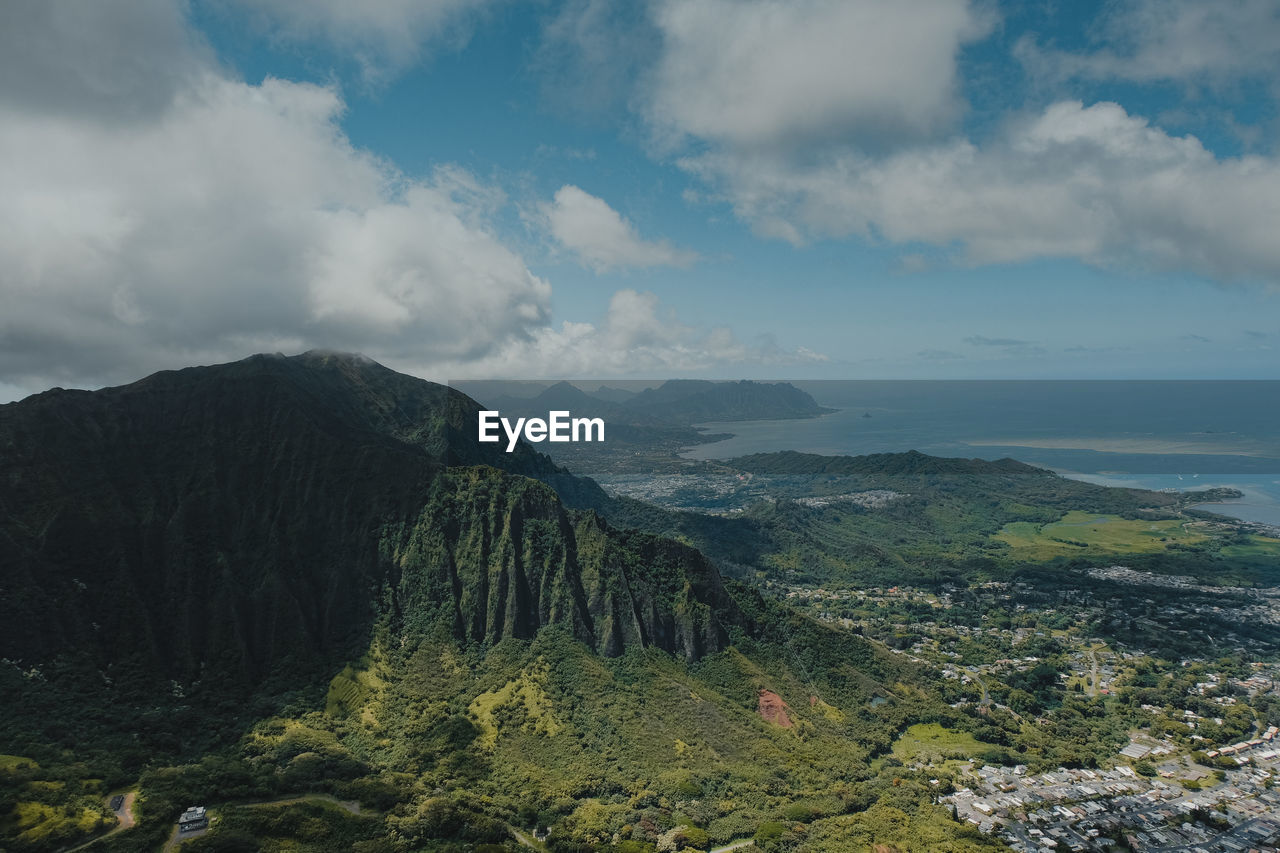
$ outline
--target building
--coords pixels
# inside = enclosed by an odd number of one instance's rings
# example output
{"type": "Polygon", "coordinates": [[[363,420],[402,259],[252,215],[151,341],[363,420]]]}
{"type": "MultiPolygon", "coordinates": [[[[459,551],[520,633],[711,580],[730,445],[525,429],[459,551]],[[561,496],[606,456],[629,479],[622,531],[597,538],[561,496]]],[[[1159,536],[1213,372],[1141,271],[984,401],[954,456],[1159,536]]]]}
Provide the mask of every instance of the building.
{"type": "Polygon", "coordinates": [[[1142,758],[1152,751],[1151,747],[1136,742],[1132,742],[1119,752],[1122,755],[1136,760],[1142,758]]]}
{"type": "Polygon", "coordinates": [[[189,832],[208,828],[209,824],[206,808],[203,806],[190,806],[179,818],[178,823],[180,832],[189,832]]]}

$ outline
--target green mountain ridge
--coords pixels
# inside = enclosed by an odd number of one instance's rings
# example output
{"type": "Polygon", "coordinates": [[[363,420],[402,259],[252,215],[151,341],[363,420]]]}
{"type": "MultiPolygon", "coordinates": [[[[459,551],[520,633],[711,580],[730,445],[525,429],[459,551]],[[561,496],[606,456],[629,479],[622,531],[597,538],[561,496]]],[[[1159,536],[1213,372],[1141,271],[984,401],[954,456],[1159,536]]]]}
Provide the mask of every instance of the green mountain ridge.
{"type": "Polygon", "coordinates": [[[101,795],[111,788],[138,785],[139,826],[97,842],[101,851],[156,849],[185,805],[207,802],[221,821],[217,830],[182,850],[515,851],[536,826],[550,827],[549,851],[653,853],[659,848],[699,850],[754,835],[766,851],[981,850],[995,844],[946,816],[928,779],[899,766],[889,750],[907,726],[932,722],[972,734],[994,760],[1007,760],[1009,722],[946,706],[933,668],[865,637],[822,624],[720,572],[718,564],[781,572],[805,560],[830,577],[868,571],[907,573],[917,559],[949,561],[951,528],[979,533],[1004,518],[1052,514],[996,502],[990,516],[974,510],[977,484],[997,484],[1066,503],[1106,492],[1024,466],[897,454],[841,462],[792,456],[743,460],[743,467],[874,485],[892,481],[913,494],[883,511],[813,509],[782,498],[738,518],[698,517],[612,497],[522,444],[512,455],[474,440],[476,403],[463,395],[350,355],[309,352],[157,374],[134,384],[96,392],[52,391],[0,409],[0,691],[16,698],[0,714],[0,843],[13,850],[59,850],[109,824],[101,795]],[[318,795],[359,804],[355,815],[318,795]]]}
{"type": "Polygon", "coordinates": [[[6,568],[0,618],[0,648],[14,660],[38,664],[68,647],[88,652],[104,667],[127,657],[171,678],[194,681],[211,668],[251,680],[275,668],[358,653],[376,616],[388,610],[419,618],[405,602],[425,600],[414,579],[430,586],[427,601],[451,604],[457,640],[496,641],[507,635],[529,637],[545,624],[564,622],[586,643],[617,654],[626,642],[642,642],[695,657],[722,646],[724,631],[711,612],[729,607],[715,569],[689,549],[643,543],[643,560],[628,567],[599,520],[570,519],[553,490],[522,479],[526,474],[591,497],[592,483],[570,477],[523,444],[513,455],[499,452],[468,437],[477,405],[456,392],[399,374],[357,357],[309,353],[295,358],[257,357],[229,365],[157,374],[132,385],[98,392],[52,391],[0,409],[0,440],[7,491],[0,500],[0,555],[6,568]],[[651,563],[695,575],[689,590],[653,587],[636,569],[651,563]],[[482,478],[485,498],[445,474],[447,465],[502,465],[482,478]],[[436,583],[439,553],[422,544],[433,534],[450,561],[454,585],[436,583]],[[538,560],[560,564],[530,586],[538,560]],[[535,528],[549,551],[529,551],[535,528]],[[589,551],[597,562],[580,566],[579,555],[589,551]],[[459,541],[438,541],[441,530],[459,541]]]}

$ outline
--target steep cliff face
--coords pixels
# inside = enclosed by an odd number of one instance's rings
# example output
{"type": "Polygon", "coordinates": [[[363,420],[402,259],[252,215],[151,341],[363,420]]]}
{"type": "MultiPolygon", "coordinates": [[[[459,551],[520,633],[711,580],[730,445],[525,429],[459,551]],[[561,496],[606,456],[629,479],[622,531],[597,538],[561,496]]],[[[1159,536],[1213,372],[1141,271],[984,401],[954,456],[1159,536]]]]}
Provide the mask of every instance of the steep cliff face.
{"type": "Polygon", "coordinates": [[[393,546],[399,574],[394,605],[399,624],[410,630],[446,625],[456,639],[492,643],[507,637],[530,638],[543,626],[557,623],[570,629],[576,637],[606,655],[618,655],[629,646],[654,646],[693,660],[726,647],[726,626],[742,619],[714,567],[700,553],[678,543],[643,534],[613,532],[594,513],[568,514],[549,486],[484,467],[456,469],[441,477],[419,518],[393,546]]]}
{"type": "Polygon", "coordinates": [[[35,664],[69,652],[103,668],[127,663],[146,673],[187,681],[215,673],[252,680],[267,673],[324,664],[359,651],[379,618],[409,629],[436,628],[443,613],[457,638],[489,642],[508,636],[529,637],[545,624],[564,624],[599,651],[614,654],[635,641],[694,657],[724,642],[719,613],[731,606],[711,565],[678,545],[611,532],[592,516],[571,516],[551,489],[523,474],[591,493],[595,484],[572,479],[525,446],[512,455],[474,441],[475,403],[456,391],[401,375],[359,357],[315,353],[297,357],[259,356],[232,364],[158,374],[131,385],[95,392],[55,390],[0,408],[0,656],[35,664]],[[446,465],[488,465],[505,468],[458,468],[446,474],[446,465]]]}

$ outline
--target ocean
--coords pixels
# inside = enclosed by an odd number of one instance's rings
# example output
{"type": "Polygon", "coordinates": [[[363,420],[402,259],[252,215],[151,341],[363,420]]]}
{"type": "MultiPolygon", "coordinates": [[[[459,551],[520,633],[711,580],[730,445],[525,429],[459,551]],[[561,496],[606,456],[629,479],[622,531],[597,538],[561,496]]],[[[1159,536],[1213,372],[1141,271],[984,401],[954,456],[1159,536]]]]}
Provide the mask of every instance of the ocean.
{"type": "Polygon", "coordinates": [[[753,453],[792,450],[832,455],[855,455],[913,450],[939,456],[991,459],[1009,457],[1090,482],[1158,489],[1197,490],[1221,485],[1240,489],[1245,497],[1205,508],[1245,520],[1280,525],[1280,381],[794,381],[823,405],[838,411],[814,419],[709,423],[700,426],[710,432],[734,434],[729,439],[688,448],[682,455],[697,459],[723,459],[753,453]]]}

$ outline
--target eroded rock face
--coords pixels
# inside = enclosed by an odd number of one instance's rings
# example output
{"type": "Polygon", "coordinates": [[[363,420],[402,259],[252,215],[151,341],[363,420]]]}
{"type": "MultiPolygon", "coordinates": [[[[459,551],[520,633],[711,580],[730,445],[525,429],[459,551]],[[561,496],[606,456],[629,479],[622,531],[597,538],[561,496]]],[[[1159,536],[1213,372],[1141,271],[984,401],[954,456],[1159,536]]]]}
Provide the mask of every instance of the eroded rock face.
{"type": "Polygon", "coordinates": [[[620,655],[629,647],[656,647],[693,661],[728,647],[726,626],[742,619],[714,566],[694,549],[660,537],[612,529],[592,513],[569,513],[546,484],[483,467],[451,470],[441,476],[419,519],[394,548],[399,574],[394,605],[406,629],[426,630],[431,625],[447,625],[458,641],[494,644],[507,637],[529,639],[544,626],[559,625],[604,656],[620,655]]]}
{"type": "Polygon", "coordinates": [[[766,721],[785,728],[790,728],[794,725],[788,714],[789,707],[779,695],[769,690],[761,689],[758,695],[758,713],[766,721]]]}

